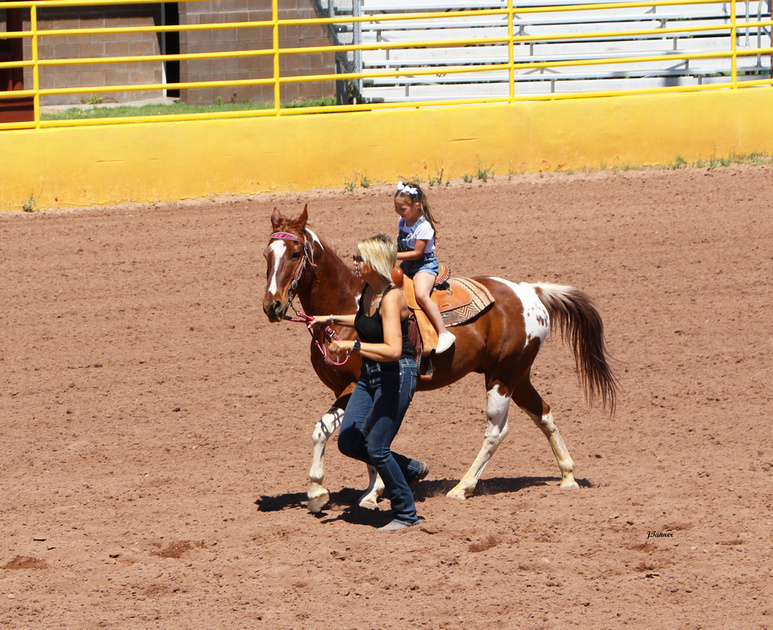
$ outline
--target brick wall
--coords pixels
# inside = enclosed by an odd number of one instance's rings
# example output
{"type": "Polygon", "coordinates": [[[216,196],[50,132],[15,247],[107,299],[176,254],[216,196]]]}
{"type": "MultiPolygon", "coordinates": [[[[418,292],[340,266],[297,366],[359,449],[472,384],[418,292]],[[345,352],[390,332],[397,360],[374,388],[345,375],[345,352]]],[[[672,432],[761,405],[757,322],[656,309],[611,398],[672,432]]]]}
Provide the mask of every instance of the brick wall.
{"type": "MultiPolygon", "coordinates": [[[[163,96],[159,91],[126,92],[101,92],[99,86],[163,83],[163,64],[159,62],[111,64],[71,65],[39,68],[40,89],[94,86],[94,91],[83,95],[52,95],[41,98],[41,106],[75,104],[100,100],[105,103],[130,101],[163,96]]],[[[154,33],[141,34],[45,36],[37,39],[40,60],[135,55],[159,55],[161,48],[159,35],[154,33]]],[[[124,26],[150,26],[161,23],[160,4],[147,5],[115,5],[108,7],[72,7],[42,8],[38,10],[38,29],[43,30],[124,26]]],[[[24,59],[31,59],[30,40],[24,39],[24,59]]],[[[25,88],[32,88],[31,69],[25,69],[25,88]]],[[[29,11],[25,9],[24,30],[29,30],[29,11]]]]}
{"type": "MultiPolygon", "coordinates": [[[[186,82],[271,78],[273,74],[273,58],[261,57],[175,62],[150,62],[59,66],[40,69],[40,88],[46,88],[94,86],[94,91],[81,95],[52,95],[41,98],[41,106],[93,103],[128,102],[165,96],[161,91],[103,92],[99,86],[155,84],[178,81],[186,82]]],[[[176,34],[165,36],[155,33],[53,36],[39,37],[39,56],[41,60],[135,55],[159,55],[165,47],[166,52],[198,53],[269,49],[272,45],[272,33],[269,27],[179,33],[179,44],[176,34]]],[[[166,5],[166,14],[162,16],[160,4],[144,5],[113,5],[105,7],[46,7],[38,10],[38,23],[41,30],[127,26],[148,26],[174,23],[179,18],[180,25],[271,20],[271,0],[210,0],[166,5]]],[[[247,101],[273,103],[273,86],[252,86],[232,88],[213,88],[179,91],[180,100],[194,104],[247,101]]],[[[334,53],[310,53],[281,57],[280,76],[292,76],[335,73],[334,53]]],[[[282,48],[330,45],[325,28],[318,26],[295,26],[279,29],[282,48]]],[[[282,104],[335,95],[335,81],[285,85],[281,91],[282,104]]],[[[279,0],[280,18],[315,18],[312,0],[279,0]]],[[[31,69],[24,69],[25,88],[32,87],[31,69]]],[[[24,59],[31,59],[30,40],[24,39],[24,59]]],[[[29,30],[29,10],[24,10],[23,30],[29,30]]],[[[5,31],[5,12],[0,9],[0,32],[5,31]]]]}
{"type": "MultiPolygon", "coordinates": [[[[180,34],[180,49],[182,53],[223,52],[245,49],[264,50],[272,48],[272,31],[270,27],[184,32],[180,34]]],[[[229,22],[266,21],[271,19],[271,5],[269,0],[215,0],[204,2],[179,3],[180,24],[197,24],[217,22],[229,22]]],[[[234,80],[271,78],[273,74],[273,57],[269,56],[233,59],[182,61],[180,67],[181,81],[234,80]]],[[[181,98],[188,103],[238,102],[248,101],[274,103],[273,86],[249,86],[232,88],[211,88],[182,91],[181,98]]],[[[294,55],[283,55],[280,59],[280,76],[300,76],[318,74],[331,74],[335,72],[334,53],[310,53],[294,55]]],[[[282,26],[279,33],[281,48],[330,45],[330,41],[323,26],[282,26]]],[[[284,85],[281,90],[282,104],[300,100],[335,96],[335,81],[284,85]]],[[[279,19],[316,17],[311,0],[279,0],[279,19]]]]}

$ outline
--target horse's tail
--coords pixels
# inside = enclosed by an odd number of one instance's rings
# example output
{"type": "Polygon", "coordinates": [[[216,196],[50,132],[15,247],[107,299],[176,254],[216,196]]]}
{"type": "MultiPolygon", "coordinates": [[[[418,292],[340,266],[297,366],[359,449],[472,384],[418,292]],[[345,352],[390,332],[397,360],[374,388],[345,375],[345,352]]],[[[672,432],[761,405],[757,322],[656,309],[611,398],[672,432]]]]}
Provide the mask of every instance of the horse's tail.
{"type": "Polygon", "coordinates": [[[563,340],[571,344],[576,363],[587,399],[591,404],[596,397],[600,397],[604,407],[614,413],[618,383],[617,379],[609,363],[610,358],[604,337],[603,323],[599,313],[588,295],[576,288],[546,283],[538,283],[533,285],[538,297],[547,309],[552,319],[558,322],[563,340]]]}

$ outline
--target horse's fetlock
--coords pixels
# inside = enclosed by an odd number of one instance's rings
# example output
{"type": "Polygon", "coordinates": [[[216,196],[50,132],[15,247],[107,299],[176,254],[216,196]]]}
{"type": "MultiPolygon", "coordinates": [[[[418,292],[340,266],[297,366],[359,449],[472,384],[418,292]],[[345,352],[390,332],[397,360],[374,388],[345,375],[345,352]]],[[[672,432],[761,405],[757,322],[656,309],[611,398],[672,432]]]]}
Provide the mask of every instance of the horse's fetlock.
{"type": "Polygon", "coordinates": [[[493,430],[487,430],[484,435],[484,439],[487,444],[491,446],[497,446],[501,443],[505,436],[505,433],[499,431],[493,430]]]}

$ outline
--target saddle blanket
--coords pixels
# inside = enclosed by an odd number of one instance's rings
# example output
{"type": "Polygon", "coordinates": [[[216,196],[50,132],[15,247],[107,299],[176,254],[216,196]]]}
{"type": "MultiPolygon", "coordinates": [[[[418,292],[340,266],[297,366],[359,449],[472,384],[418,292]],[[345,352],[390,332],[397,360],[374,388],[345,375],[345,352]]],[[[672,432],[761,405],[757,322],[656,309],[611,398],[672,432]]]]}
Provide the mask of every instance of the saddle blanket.
{"type": "MultiPolygon", "coordinates": [[[[477,316],[486,310],[494,303],[494,299],[486,287],[480,283],[470,278],[452,278],[446,282],[446,286],[437,286],[431,295],[432,300],[438,305],[444,322],[447,328],[464,324],[477,316]]],[[[402,288],[409,307],[415,314],[422,342],[422,353],[426,355],[437,346],[437,333],[434,327],[417,303],[414,292],[413,281],[405,276],[402,288]]]]}

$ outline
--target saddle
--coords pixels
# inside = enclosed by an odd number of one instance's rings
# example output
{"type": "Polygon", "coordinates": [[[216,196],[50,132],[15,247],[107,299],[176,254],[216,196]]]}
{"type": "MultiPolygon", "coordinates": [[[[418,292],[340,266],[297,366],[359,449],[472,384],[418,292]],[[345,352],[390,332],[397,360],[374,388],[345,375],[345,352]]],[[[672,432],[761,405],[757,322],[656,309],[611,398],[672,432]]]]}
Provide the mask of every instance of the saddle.
{"type": "MultiPolygon", "coordinates": [[[[451,278],[450,268],[441,262],[439,272],[430,298],[437,304],[446,327],[458,326],[470,321],[485,311],[494,303],[494,299],[486,287],[471,278],[451,278]]],[[[418,326],[419,339],[416,348],[425,356],[437,347],[438,336],[434,326],[418,304],[415,295],[413,280],[405,276],[400,267],[396,266],[391,273],[393,281],[403,292],[409,308],[414,315],[418,326]]]]}

